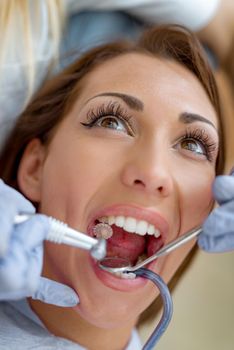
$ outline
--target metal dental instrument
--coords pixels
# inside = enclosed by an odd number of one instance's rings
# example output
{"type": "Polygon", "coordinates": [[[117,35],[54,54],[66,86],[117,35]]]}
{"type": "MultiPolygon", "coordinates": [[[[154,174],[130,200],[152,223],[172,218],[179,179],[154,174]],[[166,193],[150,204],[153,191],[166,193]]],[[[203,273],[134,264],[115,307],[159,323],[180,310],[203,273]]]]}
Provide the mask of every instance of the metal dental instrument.
{"type": "MultiPolygon", "coordinates": [[[[45,239],[52,242],[60,244],[65,244],[87,250],[89,250],[91,255],[97,260],[103,259],[106,255],[106,240],[102,238],[96,239],[78,231],[71,228],[66,224],[54,218],[49,217],[50,225],[50,229],[45,239]]],[[[14,219],[14,224],[17,225],[22,223],[30,219],[34,214],[24,214],[20,215],[16,215],[14,219]]],[[[106,225],[105,229],[108,229],[112,231],[111,227],[108,225],[106,225]]],[[[100,225],[100,230],[104,227],[100,225]]],[[[98,227],[95,228],[98,230],[98,227]]]]}
{"type": "Polygon", "coordinates": [[[128,273],[133,272],[145,266],[154,260],[158,258],[168,254],[199,235],[202,231],[201,227],[192,229],[192,230],[179,237],[165,246],[157,252],[148,258],[141,262],[140,262],[134,266],[129,265],[129,261],[121,258],[106,258],[100,261],[99,264],[100,268],[107,271],[111,273],[117,274],[128,273]]]}

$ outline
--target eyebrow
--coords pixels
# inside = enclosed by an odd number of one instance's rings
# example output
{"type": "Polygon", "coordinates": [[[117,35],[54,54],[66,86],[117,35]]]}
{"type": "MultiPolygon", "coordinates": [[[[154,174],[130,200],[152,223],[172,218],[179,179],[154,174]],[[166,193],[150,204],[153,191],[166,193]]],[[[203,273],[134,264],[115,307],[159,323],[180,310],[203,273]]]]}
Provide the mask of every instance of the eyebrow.
{"type": "Polygon", "coordinates": [[[193,123],[198,121],[206,123],[210,125],[217,131],[216,127],[215,126],[211,121],[204,117],[198,114],[190,113],[186,112],[182,112],[179,117],[179,121],[183,122],[184,124],[188,124],[193,123]]]}
{"type": "Polygon", "coordinates": [[[107,96],[111,96],[120,98],[121,99],[132,109],[133,109],[137,111],[143,111],[144,109],[144,103],[140,100],[137,98],[130,95],[121,93],[113,92],[105,92],[100,94],[99,94],[87,100],[86,103],[93,99],[97,97],[107,96]]]}
{"type": "MultiPolygon", "coordinates": [[[[134,96],[122,93],[114,92],[106,92],[99,94],[92,97],[86,101],[86,103],[93,99],[98,97],[109,96],[117,97],[123,100],[130,108],[135,110],[138,111],[143,111],[144,109],[144,103],[140,100],[134,96]]],[[[186,112],[184,112],[179,115],[179,121],[185,124],[190,124],[198,121],[206,123],[210,125],[217,131],[217,130],[215,126],[211,121],[204,117],[198,114],[186,112]]]]}

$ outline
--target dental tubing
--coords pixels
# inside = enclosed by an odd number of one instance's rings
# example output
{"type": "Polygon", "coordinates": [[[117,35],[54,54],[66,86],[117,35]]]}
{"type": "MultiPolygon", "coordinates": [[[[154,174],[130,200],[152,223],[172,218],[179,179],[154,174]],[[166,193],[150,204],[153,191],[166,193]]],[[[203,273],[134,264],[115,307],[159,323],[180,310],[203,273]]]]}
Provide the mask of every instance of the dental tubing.
{"type": "Polygon", "coordinates": [[[166,330],[170,322],[172,316],[173,310],[173,305],[171,296],[168,287],[161,277],[152,271],[145,268],[141,268],[133,272],[137,276],[138,276],[151,280],[157,287],[159,290],[162,298],[163,304],[163,311],[162,316],[158,324],[150,337],[144,346],[142,350],[153,350],[155,346],[158,342],[161,337],[166,330]]]}
{"type": "MultiPolygon", "coordinates": [[[[52,242],[59,244],[65,244],[87,250],[89,250],[91,255],[97,260],[100,260],[104,258],[106,254],[106,243],[105,239],[99,238],[101,239],[96,239],[78,231],[71,228],[66,224],[52,217],[48,217],[50,225],[49,231],[45,239],[52,242]]],[[[21,215],[16,215],[14,219],[14,224],[17,225],[22,223],[30,219],[32,216],[37,214],[23,214],[21,215]]],[[[113,230],[107,225],[106,229],[113,230]]],[[[102,229],[102,227],[99,228],[102,229]]]]}

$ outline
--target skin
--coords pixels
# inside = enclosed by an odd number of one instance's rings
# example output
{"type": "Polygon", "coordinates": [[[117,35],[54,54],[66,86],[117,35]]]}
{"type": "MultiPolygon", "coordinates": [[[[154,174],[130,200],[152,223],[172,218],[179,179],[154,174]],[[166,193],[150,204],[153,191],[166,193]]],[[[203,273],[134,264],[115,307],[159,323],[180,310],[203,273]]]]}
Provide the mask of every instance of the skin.
{"type": "MultiPolygon", "coordinates": [[[[172,61],[164,61],[157,58],[139,54],[127,54],[106,62],[97,68],[84,79],[82,91],[70,112],[57,129],[49,147],[45,148],[36,139],[29,144],[22,160],[19,172],[19,183],[23,192],[31,199],[39,203],[40,211],[66,222],[72,227],[86,232],[92,216],[97,210],[121,203],[128,206],[136,205],[146,211],[158,212],[167,222],[169,228],[166,240],[168,242],[188,230],[202,223],[212,207],[211,185],[215,175],[215,162],[218,148],[217,121],[216,114],[203,88],[195,76],[185,68],[172,61]],[[118,130],[102,126],[87,128],[80,123],[87,123],[87,112],[110,102],[118,102],[131,117],[130,122],[134,132],[131,136],[126,125],[120,121],[118,130]],[[217,147],[209,161],[205,154],[199,154],[188,149],[181,139],[186,129],[193,130],[202,129],[217,147]],[[111,93],[115,92],[127,94],[139,99],[144,105],[143,110],[131,109],[120,97],[96,96],[107,92],[111,93]],[[199,121],[189,123],[179,120],[179,115],[184,112],[195,113],[204,117],[209,122],[199,121]]],[[[126,346],[132,328],[135,324],[140,313],[148,307],[158,294],[156,288],[149,282],[133,291],[117,290],[106,285],[96,276],[91,265],[88,253],[71,247],[46,242],[45,248],[43,274],[52,279],[57,280],[70,286],[77,292],[80,298],[80,304],[72,309],[63,309],[31,300],[31,306],[52,333],[75,341],[90,349],[122,349],[126,346]]],[[[166,282],[170,279],[192,247],[193,241],[155,263],[152,269],[160,274],[166,282]]],[[[199,142],[191,141],[194,146],[199,150],[199,142]]]]}

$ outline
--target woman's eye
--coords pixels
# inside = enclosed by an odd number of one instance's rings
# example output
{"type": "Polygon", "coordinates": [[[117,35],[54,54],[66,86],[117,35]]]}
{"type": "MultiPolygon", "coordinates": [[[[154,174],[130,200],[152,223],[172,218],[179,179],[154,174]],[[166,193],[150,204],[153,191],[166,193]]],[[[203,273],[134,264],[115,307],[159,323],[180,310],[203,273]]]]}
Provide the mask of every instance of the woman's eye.
{"type": "Polygon", "coordinates": [[[101,127],[106,128],[112,129],[125,132],[128,132],[127,127],[124,122],[116,117],[112,116],[109,117],[105,116],[100,118],[96,121],[96,125],[101,127]]]}
{"type": "Polygon", "coordinates": [[[180,144],[181,149],[190,151],[191,152],[202,155],[206,155],[206,151],[203,145],[200,144],[202,143],[193,139],[185,139],[181,141],[180,144]]]}
{"type": "Polygon", "coordinates": [[[90,129],[94,127],[109,129],[120,132],[124,133],[130,136],[134,136],[135,134],[134,128],[131,121],[132,117],[123,107],[116,102],[110,101],[107,105],[103,104],[99,106],[94,109],[89,110],[87,113],[87,122],[81,122],[82,125],[90,129]]]}

